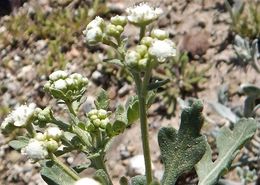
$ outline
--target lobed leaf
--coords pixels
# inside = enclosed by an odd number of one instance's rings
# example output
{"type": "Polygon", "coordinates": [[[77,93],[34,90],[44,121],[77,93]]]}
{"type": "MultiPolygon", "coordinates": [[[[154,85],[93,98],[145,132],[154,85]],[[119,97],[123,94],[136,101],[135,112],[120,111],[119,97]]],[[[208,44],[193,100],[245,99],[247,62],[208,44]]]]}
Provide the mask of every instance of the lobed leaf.
{"type": "Polygon", "coordinates": [[[162,160],[165,167],[165,170],[162,181],[162,185],[173,185],[181,174],[193,168],[197,162],[201,159],[205,152],[206,148],[206,141],[204,136],[200,135],[200,130],[203,124],[203,120],[202,113],[203,106],[201,102],[197,100],[193,103],[192,107],[187,108],[183,110],[181,117],[181,123],[180,128],[178,132],[173,128],[168,128],[164,127],[160,129],[158,136],[159,145],[161,150],[162,160]]]}
{"type": "Polygon", "coordinates": [[[18,139],[17,140],[13,140],[9,142],[9,146],[16,150],[19,150],[27,146],[29,142],[29,138],[28,138],[24,136],[20,136],[16,138],[18,139]]]}
{"type": "Polygon", "coordinates": [[[199,178],[199,185],[211,185],[216,184],[222,173],[229,168],[232,161],[235,157],[244,144],[253,136],[257,128],[257,123],[253,118],[246,119],[244,118],[240,120],[234,125],[233,131],[226,127],[222,127],[216,140],[217,147],[219,155],[216,161],[212,162],[211,150],[209,144],[207,144],[207,149],[205,154],[201,160],[196,166],[196,170],[199,178]]]}
{"type": "Polygon", "coordinates": [[[95,103],[97,109],[102,109],[107,110],[109,105],[109,100],[107,92],[103,89],[102,88],[97,97],[97,101],[96,99],[95,103]]]}

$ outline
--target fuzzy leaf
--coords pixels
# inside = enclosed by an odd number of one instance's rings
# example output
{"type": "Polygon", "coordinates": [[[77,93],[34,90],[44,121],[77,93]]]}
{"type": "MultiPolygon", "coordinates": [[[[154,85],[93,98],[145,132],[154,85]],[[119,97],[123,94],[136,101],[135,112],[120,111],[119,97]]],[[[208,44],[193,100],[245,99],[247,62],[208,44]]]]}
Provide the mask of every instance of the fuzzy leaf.
{"type": "Polygon", "coordinates": [[[118,134],[123,132],[128,122],[126,113],[124,107],[121,105],[119,105],[116,110],[115,115],[116,113],[115,117],[115,121],[112,126],[113,130],[116,135],[118,135],[118,134]]]}
{"type": "Polygon", "coordinates": [[[52,162],[51,161],[47,161],[42,164],[42,166],[43,166],[40,172],[42,177],[47,184],[50,185],[70,185],[75,183],[75,180],[73,179],[58,166],[52,162]]]}
{"type": "Polygon", "coordinates": [[[109,105],[109,100],[107,92],[103,89],[102,88],[97,97],[97,101],[96,99],[95,103],[97,109],[102,109],[107,110],[107,109],[109,105]]]}
{"type": "Polygon", "coordinates": [[[174,185],[179,176],[183,173],[192,169],[199,160],[201,159],[205,152],[206,148],[206,142],[205,137],[200,135],[200,130],[203,124],[203,118],[201,113],[203,108],[201,101],[196,100],[191,107],[184,109],[181,116],[181,123],[180,128],[178,132],[173,128],[168,128],[164,127],[160,129],[158,136],[159,145],[161,150],[162,159],[165,167],[165,170],[162,181],[162,185],[174,185]]]}
{"type": "Polygon", "coordinates": [[[28,138],[24,136],[20,136],[16,138],[18,139],[17,140],[13,140],[9,142],[9,147],[10,145],[13,149],[18,150],[19,150],[27,146],[29,142],[29,138],[28,138]]]}
{"type": "Polygon", "coordinates": [[[171,79],[164,79],[166,80],[157,81],[148,85],[148,90],[155,90],[161,87],[171,81],[169,80],[171,79]]]}
{"type": "Polygon", "coordinates": [[[216,140],[217,147],[219,155],[216,161],[212,162],[211,150],[209,144],[207,145],[207,149],[205,154],[201,160],[196,166],[196,170],[199,178],[199,185],[211,185],[216,184],[222,173],[229,168],[232,161],[235,157],[244,144],[253,136],[257,128],[257,123],[253,118],[246,119],[244,118],[240,120],[234,125],[233,131],[226,127],[222,127],[216,140]]]}
{"type": "Polygon", "coordinates": [[[96,171],[94,176],[96,180],[99,180],[97,181],[101,182],[102,185],[109,185],[110,183],[109,182],[109,178],[106,173],[103,169],[100,169],[96,171]]]}
{"type": "Polygon", "coordinates": [[[126,107],[127,114],[128,124],[129,125],[130,125],[134,122],[139,118],[139,102],[137,97],[135,96],[131,96],[128,100],[125,107],[126,107]]]}
{"type": "Polygon", "coordinates": [[[143,175],[138,175],[136,176],[131,178],[131,185],[146,185],[146,177],[143,175]]]}
{"type": "Polygon", "coordinates": [[[250,84],[242,84],[240,87],[240,91],[244,93],[248,96],[252,96],[256,97],[260,96],[260,88],[254,85],[250,84]]]}
{"type": "Polygon", "coordinates": [[[217,102],[210,102],[210,104],[215,111],[221,116],[229,120],[230,122],[235,123],[238,121],[239,117],[234,113],[227,107],[217,102]]]}

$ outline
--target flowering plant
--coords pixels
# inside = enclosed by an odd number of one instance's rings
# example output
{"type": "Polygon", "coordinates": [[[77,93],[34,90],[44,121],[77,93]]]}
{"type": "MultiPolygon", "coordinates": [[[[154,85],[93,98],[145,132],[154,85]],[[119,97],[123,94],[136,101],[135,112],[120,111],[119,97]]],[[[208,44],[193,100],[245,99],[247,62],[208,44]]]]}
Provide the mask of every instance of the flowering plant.
{"type": "Polygon", "coordinates": [[[63,121],[57,118],[50,107],[43,109],[38,108],[33,104],[23,105],[15,109],[4,121],[1,126],[3,132],[8,133],[12,132],[16,129],[24,128],[28,131],[26,135],[18,137],[9,143],[12,147],[19,150],[34,162],[40,162],[42,167],[41,174],[44,180],[49,184],[59,184],[63,185],[72,184],[109,185],[113,184],[105,164],[105,156],[108,145],[112,138],[120,134],[129,126],[139,118],[145,166],[145,176],[135,176],[129,180],[125,177],[120,178],[120,184],[146,185],[159,184],[166,185],[175,184],[180,175],[196,166],[201,185],[207,185],[214,184],[219,178],[221,173],[227,168],[240,147],[253,136],[256,129],[256,122],[251,119],[244,119],[238,122],[233,131],[227,128],[223,129],[217,141],[227,143],[219,147],[221,160],[212,163],[209,156],[210,150],[205,138],[200,133],[203,123],[202,111],[203,107],[201,101],[195,101],[193,105],[184,109],[182,114],[180,127],[178,131],[170,127],[162,127],[157,135],[165,170],[162,180],[153,178],[148,132],[147,110],[153,102],[156,89],[166,84],[162,81],[152,82],[152,70],[161,63],[171,60],[176,54],[175,44],[171,41],[167,32],[156,28],[147,34],[146,29],[152,22],[156,21],[162,12],[159,8],[153,8],[144,3],[126,10],[128,16],[115,16],[111,18],[110,23],[106,23],[101,17],[96,17],[86,28],[83,32],[86,42],[90,45],[102,43],[112,47],[118,52],[118,58],[109,60],[110,62],[126,68],[134,79],[137,95],[129,98],[125,105],[119,105],[114,113],[109,111],[109,100],[105,91],[101,90],[96,99],[94,108],[81,117],[78,113],[79,108],[85,99],[84,93],[87,91],[88,79],[77,73],[71,74],[65,71],[56,71],[49,76],[49,80],[44,86],[44,90],[57,100],[59,104],[64,104],[69,116],[69,121],[63,121]],[[84,153],[91,162],[91,165],[81,164],[72,169],[60,161],[58,157],[75,150],[84,153]],[[128,22],[140,28],[139,41],[137,46],[130,50],[127,49],[126,40],[121,36],[128,22]],[[91,166],[97,170],[93,179],[85,178],[79,179],[79,172],[91,166]],[[243,128],[246,122],[247,128],[243,128]]]}

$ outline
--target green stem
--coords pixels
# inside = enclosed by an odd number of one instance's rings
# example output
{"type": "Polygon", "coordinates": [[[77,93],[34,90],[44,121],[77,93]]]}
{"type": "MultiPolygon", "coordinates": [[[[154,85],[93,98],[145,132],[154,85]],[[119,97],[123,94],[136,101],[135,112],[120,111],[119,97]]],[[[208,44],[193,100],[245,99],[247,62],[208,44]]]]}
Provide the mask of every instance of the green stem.
{"type": "Polygon", "coordinates": [[[92,147],[92,145],[90,141],[91,140],[91,136],[89,135],[90,136],[86,135],[90,133],[88,133],[77,126],[75,126],[77,125],[73,126],[73,131],[80,139],[84,145],[88,147],[92,147]]]}
{"type": "Polygon", "coordinates": [[[33,137],[35,137],[36,133],[36,132],[32,124],[33,123],[28,123],[30,124],[26,125],[26,127],[25,127],[29,134],[33,137]]]}
{"type": "Polygon", "coordinates": [[[71,170],[73,169],[71,169],[59,160],[53,153],[49,153],[49,156],[51,160],[57,164],[60,168],[64,170],[64,172],[65,172],[75,180],[76,180],[76,181],[80,179],[80,178],[77,173],[71,170]]]}
{"type": "Polygon", "coordinates": [[[113,185],[112,181],[109,174],[108,173],[104,160],[104,154],[102,154],[93,159],[92,160],[94,163],[95,167],[97,170],[100,169],[104,170],[104,171],[107,175],[109,182],[108,181],[109,185],[113,185]]]}
{"type": "Polygon", "coordinates": [[[149,143],[148,123],[147,122],[147,108],[146,104],[147,94],[147,85],[148,85],[151,74],[151,65],[149,61],[147,68],[147,70],[145,74],[143,82],[142,81],[140,75],[134,74],[133,75],[135,80],[138,97],[139,103],[139,109],[140,123],[142,140],[142,144],[144,157],[146,172],[146,178],[147,184],[150,184],[152,181],[152,174],[151,159],[149,143]]]}
{"type": "Polygon", "coordinates": [[[69,110],[69,112],[75,116],[76,116],[76,113],[72,106],[72,103],[71,102],[67,102],[66,104],[69,110]]]}
{"type": "Polygon", "coordinates": [[[146,26],[141,26],[140,29],[139,39],[139,43],[140,43],[142,39],[145,35],[146,26]]]}

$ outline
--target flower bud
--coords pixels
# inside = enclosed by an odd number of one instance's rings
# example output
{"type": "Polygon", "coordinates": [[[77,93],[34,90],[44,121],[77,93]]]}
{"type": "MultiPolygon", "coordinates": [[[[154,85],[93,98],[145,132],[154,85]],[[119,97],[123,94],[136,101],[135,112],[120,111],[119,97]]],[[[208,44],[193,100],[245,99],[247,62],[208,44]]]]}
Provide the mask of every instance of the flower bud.
{"type": "Polygon", "coordinates": [[[138,66],[138,62],[141,57],[136,51],[129,51],[127,53],[126,52],[125,61],[128,67],[129,66],[131,68],[136,68],[138,66]]]}
{"type": "Polygon", "coordinates": [[[47,139],[45,134],[41,133],[36,133],[35,138],[36,140],[41,141],[45,141],[47,139]]]}
{"type": "Polygon", "coordinates": [[[103,109],[99,109],[101,110],[98,110],[98,114],[97,114],[99,119],[103,119],[107,118],[107,111],[103,109]]]}
{"type": "Polygon", "coordinates": [[[49,138],[56,140],[59,140],[63,133],[62,130],[61,130],[57,127],[50,127],[48,128],[47,128],[46,132],[46,136],[49,138]]]}
{"type": "Polygon", "coordinates": [[[60,79],[66,79],[64,78],[68,77],[68,73],[65,71],[60,70],[53,72],[49,77],[50,80],[55,81],[59,80],[60,79]]]}
{"type": "Polygon", "coordinates": [[[102,41],[103,35],[103,34],[102,30],[98,27],[94,28],[93,28],[89,30],[82,32],[85,34],[85,38],[86,42],[90,45],[95,45],[102,41]]]}
{"type": "Polygon", "coordinates": [[[101,124],[101,120],[100,119],[97,119],[93,120],[93,123],[95,127],[99,127],[101,124]]]}
{"type": "Polygon", "coordinates": [[[102,120],[101,121],[100,127],[103,129],[105,129],[108,123],[109,123],[109,119],[107,118],[106,118],[102,120]]]}
{"type": "Polygon", "coordinates": [[[54,119],[52,111],[50,107],[46,107],[46,108],[42,110],[38,108],[37,111],[36,116],[39,121],[47,123],[52,121],[54,119]]]}
{"type": "Polygon", "coordinates": [[[144,56],[147,52],[147,46],[143,45],[138,45],[136,48],[136,50],[141,57],[142,59],[144,56]]]}
{"type": "Polygon", "coordinates": [[[113,17],[112,16],[110,20],[112,24],[117,26],[118,25],[122,26],[123,27],[127,24],[127,20],[126,16],[121,16],[117,15],[113,17]]]}
{"type": "Polygon", "coordinates": [[[141,70],[145,70],[146,68],[148,59],[146,58],[144,58],[138,61],[138,65],[140,69],[141,70]]]}
{"type": "Polygon", "coordinates": [[[59,145],[58,142],[52,139],[50,139],[50,140],[46,142],[46,148],[47,148],[49,152],[54,152],[58,149],[59,145]]]}
{"type": "Polygon", "coordinates": [[[154,29],[151,34],[152,37],[155,38],[156,38],[160,40],[168,39],[169,37],[169,33],[163,30],[159,29],[154,29]]]}
{"type": "Polygon", "coordinates": [[[66,80],[60,79],[54,82],[54,88],[58,90],[63,90],[67,88],[67,85],[65,81],[66,80]]]}
{"type": "Polygon", "coordinates": [[[154,39],[151,37],[143,37],[141,41],[142,46],[143,45],[147,45],[145,46],[150,47],[154,39]]]}

